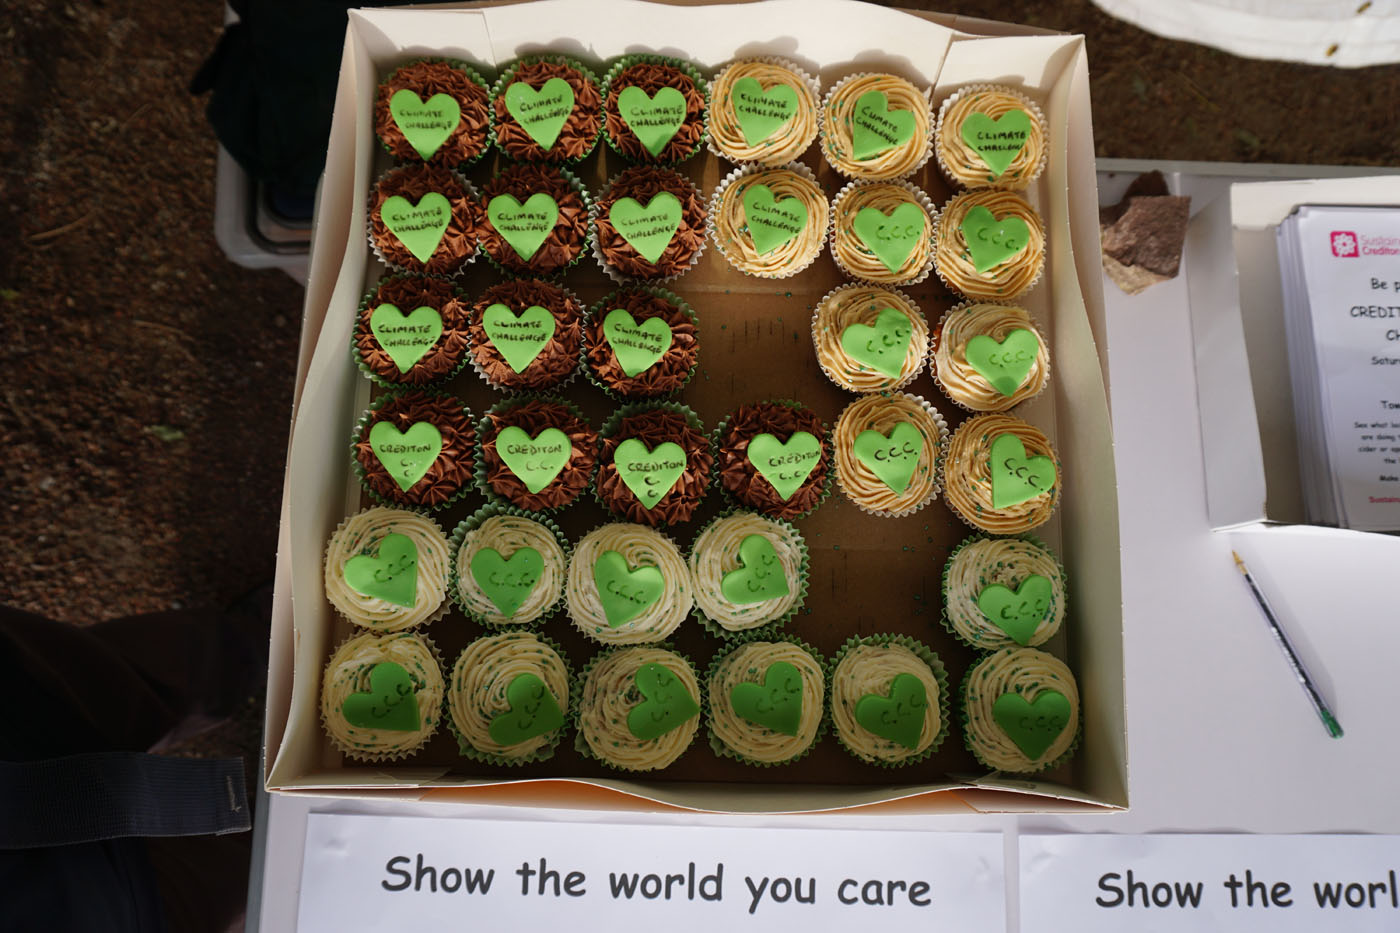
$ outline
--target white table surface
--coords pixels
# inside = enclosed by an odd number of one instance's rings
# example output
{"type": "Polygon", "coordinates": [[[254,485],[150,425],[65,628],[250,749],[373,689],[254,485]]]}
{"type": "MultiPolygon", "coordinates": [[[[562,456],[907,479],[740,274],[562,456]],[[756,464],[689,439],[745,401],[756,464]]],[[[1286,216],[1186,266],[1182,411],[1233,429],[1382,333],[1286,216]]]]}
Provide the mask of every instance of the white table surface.
{"type": "MultiPolygon", "coordinates": [[[[1400,574],[1400,538],[1297,526],[1212,533],[1207,518],[1185,269],[1182,276],[1130,298],[1106,283],[1110,378],[1119,490],[1131,811],[1070,817],[986,815],[925,816],[821,815],[780,817],[613,813],[272,796],[268,802],[259,900],[248,921],[264,931],[291,930],[295,924],[306,816],[312,810],[487,819],[773,827],[919,828],[934,831],[1002,830],[1013,848],[1020,832],[1400,832],[1400,802],[1393,791],[1399,759],[1395,712],[1400,706],[1400,605],[1395,580],[1400,574]],[[1286,664],[1230,557],[1232,548],[1245,558],[1346,731],[1344,739],[1330,740],[1286,664]]],[[[1197,209],[1235,179],[1198,162],[1172,178],[1197,209]]],[[[1114,203],[1133,174],[1100,172],[1101,203],[1114,203]]],[[[1006,879],[1014,900],[1015,872],[1006,879]]]]}

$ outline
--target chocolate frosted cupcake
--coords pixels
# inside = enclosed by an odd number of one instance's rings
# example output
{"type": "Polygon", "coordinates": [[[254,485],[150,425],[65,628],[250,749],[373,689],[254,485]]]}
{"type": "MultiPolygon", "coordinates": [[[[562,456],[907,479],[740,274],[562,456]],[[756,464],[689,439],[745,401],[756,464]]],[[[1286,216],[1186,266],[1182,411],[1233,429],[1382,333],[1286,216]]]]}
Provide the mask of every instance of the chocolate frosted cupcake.
{"type": "Polygon", "coordinates": [[[940,321],[935,338],[931,367],[935,379],[952,401],[971,411],[1003,411],[1036,396],[1044,389],[1049,377],[1049,350],[1025,309],[991,303],[965,302],[949,310],[940,321]]]}
{"type": "Polygon", "coordinates": [[[928,96],[906,80],[889,74],[859,74],[841,81],[828,92],[822,107],[822,149],[827,162],[837,171],[850,178],[891,179],[907,176],[924,164],[932,153],[932,112],[928,96]]]}
{"type": "Polygon", "coordinates": [[[1016,193],[999,189],[981,189],[956,196],[947,203],[939,216],[935,262],[939,276],[949,288],[969,298],[1003,301],[1013,299],[1030,289],[1041,277],[1045,260],[1045,234],[1042,220],[1030,203],[1016,193]]]}
{"type": "Polygon", "coordinates": [[[693,156],[700,148],[704,135],[707,88],[698,71],[681,60],[652,55],[627,56],[609,72],[604,93],[605,129],[610,146],[627,158],[639,162],[674,164],[693,156]]]}
{"type": "Polygon", "coordinates": [[[518,275],[550,275],[566,268],[580,258],[589,244],[591,229],[589,197],[578,179],[565,170],[546,165],[516,164],[507,167],[484,185],[479,204],[478,244],[484,255],[504,271],[518,275]]]}
{"type": "Polygon", "coordinates": [[[421,164],[392,169],[380,178],[370,195],[368,209],[370,242],[377,255],[393,268],[407,272],[454,275],[476,256],[476,218],[473,193],[469,186],[450,170],[442,166],[421,164]]]}
{"type": "Polygon", "coordinates": [[[526,58],[506,67],[494,88],[492,104],[496,145],[510,158],[530,162],[579,162],[592,151],[602,132],[602,97],[598,80],[583,65],[564,57],[547,55],[526,58]]]}
{"type": "Polygon", "coordinates": [[[433,509],[441,508],[464,494],[472,482],[475,461],[474,452],[475,433],[470,413],[460,400],[444,393],[421,390],[406,390],[387,394],[376,400],[359,422],[352,448],[362,486],[379,503],[433,509]]]}
{"type": "Polygon", "coordinates": [[[693,266],[703,251],[708,213],[700,193],[688,179],[674,171],[650,166],[637,166],[625,170],[611,180],[606,190],[597,198],[597,234],[596,253],[605,270],[616,279],[631,278],[661,281],[680,275],[693,266]]]}
{"type": "Polygon", "coordinates": [[[537,280],[518,280],[499,283],[485,290],[471,308],[469,328],[474,366],[491,387],[507,390],[540,390],[559,387],[577,374],[582,333],[583,306],[573,294],[560,286],[537,280]]]}
{"type": "Polygon", "coordinates": [[[589,379],[612,396],[629,399],[660,398],[676,393],[688,383],[697,365],[699,339],[695,312],[677,295],[659,288],[629,287],[612,293],[593,306],[584,323],[585,357],[589,379]]]}
{"type": "Polygon", "coordinates": [[[721,423],[716,433],[717,466],[723,492],[737,504],[778,518],[791,519],[804,517],[816,509],[827,496],[832,462],[827,427],[817,414],[795,402],[764,402],[738,407],[721,423]]]}
{"type": "Polygon", "coordinates": [[[966,674],[962,687],[965,743],[978,760],[992,770],[1026,773],[1037,772],[1061,763],[1072,754],[1079,732],[1079,697],[1075,678],[1066,665],[1052,655],[1034,648],[1009,647],[985,657],[966,674]]]}
{"type": "Polygon", "coordinates": [[[598,654],[584,670],[576,708],[578,735],[576,746],[580,752],[613,767],[630,771],[650,771],[668,767],[688,749],[699,727],[702,695],[694,669],[685,657],[663,647],[641,646],[615,649],[598,654]]]}
{"type": "Polygon", "coordinates": [[[481,157],[489,146],[488,90],[483,79],[465,63],[438,59],[425,59],[401,66],[379,86],[375,106],[375,128],[379,140],[397,160],[405,162],[425,162],[452,167],[472,162],[481,157]]]}
{"type": "Polygon", "coordinates": [[[631,522],[652,526],[688,521],[704,498],[710,484],[714,460],[708,440],[695,413],[682,405],[631,405],[616,412],[600,430],[601,448],[596,484],[598,500],[612,513],[631,522]]]}
{"type": "Polygon", "coordinates": [[[446,280],[434,277],[398,274],[385,277],[362,300],[353,335],[355,358],[362,371],[377,383],[386,386],[422,386],[445,382],[458,372],[466,362],[468,349],[467,306],[459,290],[446,280]]]}
{"type": "Polygon", "coordinates": [[[1060,491],[1060,471],[1058,459],[1047,437],[1034,426],[1010,415],[995,413],[970,418],[947,440],[942,465],[945,500],[951,509],[970,525],[995,534],[1019,534],[1048,522],[1058,502],[1060,491]]]}
{"type": "Polygon", "coordinates": [[[1060,628],[1066,608],[1065,572],[1054,554],[1032,537],[993,538],[978,534],[966,540],[947,558],[942,578],[944,626],[962,642],[980,651],[1016,646],[1038,646],[1049,640],[1060,628]]]}
{"type": "Polygon", "coordinates": [[[441,719],[444,687],[440,665],[431,642],[411,631],[380,636],[371,632],[349,639],[336,650],[323,670],[319,713],[332,744],[347,757],[361,761],[380,762],[402,758],[419,750],[436,731],[441,719]]]}
{"type": "Polygon", "coordinates": [[[480,426],[480,486],[484,494],[496,496],[524,510],[541,511],[558,509],[573,503],[588,487],[597,459],[597,435],[573,406],[558,399],[524,397],[503,401],[487,413],[480,426]]]}

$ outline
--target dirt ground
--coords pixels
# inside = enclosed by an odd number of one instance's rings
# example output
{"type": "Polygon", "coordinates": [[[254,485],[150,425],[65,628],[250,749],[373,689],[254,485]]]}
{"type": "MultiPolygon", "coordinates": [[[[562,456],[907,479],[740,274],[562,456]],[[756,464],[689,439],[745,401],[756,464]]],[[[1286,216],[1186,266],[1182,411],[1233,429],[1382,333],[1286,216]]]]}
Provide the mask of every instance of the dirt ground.
{"type": "MultiPolygon", "coordinates": [[[[222,30],[222,3],[7,0],[0,16],[0,162],[0,363],[0,440],[0,512],[9,528],[0,601],[74,624],[164,608],[220,605],[272,578],[302,287],[281,272],[240,269],[223,256],[213,236],[215,142],[198,100],[185,87],[222,30]]],[[[1104,157],[1385,165],[1400,165],[1400,67],[1344,71],[1239,59],[1207,48],[1162,40],[1106,17],[1087,1],[1007,0],[995,7],[965,0],[929,6],[1087,35],[1097,153],[1104,157]]],[[[260,701],[251,697],[241,717],[189,748],[190,753],[256,756],[260,701]]]]}

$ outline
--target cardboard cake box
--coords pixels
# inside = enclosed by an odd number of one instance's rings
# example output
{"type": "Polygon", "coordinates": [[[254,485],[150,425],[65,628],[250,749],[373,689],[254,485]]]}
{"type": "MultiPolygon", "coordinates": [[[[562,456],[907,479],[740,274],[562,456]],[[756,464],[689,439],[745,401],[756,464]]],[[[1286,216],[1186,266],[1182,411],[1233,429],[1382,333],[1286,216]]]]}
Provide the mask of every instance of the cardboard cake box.
{"type": "MultiPolygon", "coordinates": [[[[758,4],[684,6],[625,0],[556,1],[475,7],[351,11],[326,169],[318,204],[281,529],[267,715],[267,788],[276,792],[416,797],[559,806],[681,808],[743,812],[812,811],[871,805],[919,810],[1069,811],[1126,808],[1127,792],[1117,508],[1102,342],[1103,322],[1087,71],[1082,36],[1031,34],[1003,24],[950,21],[839,0],[779,0],[758,4]],[[904,769],[861,764],[828,734],[800,763],[753,768],[713,754],[702,730],[687,753],[665,770],[639,776],[609,770],[575,751],[570,734],[550,761],[510,770],[463,759],[445,726],[418,754],[376,766],[341,759],[323,732],[319,716],[320,673],[334,648],[352,634],[324,597],[321,568],[327,539],[344,517],[366,506],[348,455],[352,429],[371,398],[371,387],[349,357],[350,335],[359,301],[385,271],[366,245],[366,201],[373,180],[391,164],[373,134],[372,105],[378,82],[399,63],[429,55],[465,59],[487,74],[519,55],[543,51],[567,53],[598,69],[625,53],[655,52],[690,60],[707,73],[735,57],[780,55],[819,77],[824,90],[850,74],[889,71],[931,90],[935,103],[962,85],[989,81],[1021,87],[1042,107],[1049,123],[1049,166],[1027,195],[1046,221],[1046,274],[1022,300],[1051,345],[1051,379],[1047,390],[1015,411],[1050,435],[1062,464],[1062,498],[1054,519],[1034,532],[1060,556],[1070,576],[1067,622],[1046,648],[1067,661],[1079,680],[1084,732],[1072,760],[1055,770],[1031,776],[988,774],[964,746],[956,705],[960,679],[976,658],[940,625],[942,567],[949,552],[971,533],[939,500],[912,516],[893,520],[863,513],[835,490],[815,515],[797,522],[812,555],[807,607],[784,627],[831,657],[848,637],[890,632],[909,635],[933,647],[948,669],[953,701],[951,732],[931,758],[904,769]]],[[[697,411],[708,430],[740,403],[794,397],[832,423],[854,396],[833,385],[815,364],[810,335],[811,312],[822,295],[846,281],[828,254],[791,279],[759,279],[734,271],[711,244],[696,268],[667,285],[695,308],[700,322],[700,370],[677,400],[697,411]]],[[[454,610],[427,630],[449,666],[481,629],[454,610]]],[[[616,287],[590,260],[569,271],[563,283],[589,305],[616,287]]],[[[561,612],[543,625],[579,670],[594,651],[561,612]]],[[[670,639],[703,670],[719,646],[692,618],[670,639]]],[[[501,398],[468,368],[448,385],[478,415],[501,398]]],[[[932,323],[957,300],[933,277],[906,289],[932,323]]],[[[576,170],[593,192],[626,164],[604,144],[576,170]]],[[[733,166],[706,152],[680,167],[708,196],[733,166]]],[[[565,391],[597,427],[616,406],[581,378],[565,391]]],[[[590,501],[555,517],[572,541],[608,518],[590,501]]],[[[928,399],[955,426],[965,418],[924,373],[905,390],[928,399]]],[[[932,161],[910,179],[940,205],[953,192],[932,161]]],[[[694,520],[666,531],[684,548],[722,503],[716,490],[694,520]]],[[[813,145],[803,158],[831,197],[844,185],[813,145]]],[[[470,297],[502,277],[480,259],[458,280],[470,297]]],[[[449,531],[482,503],[476,493],[434,517],[449,531]]],[[[494,152],[468,172],[476,181],[490,177],[500,159],[494,152]]]]}

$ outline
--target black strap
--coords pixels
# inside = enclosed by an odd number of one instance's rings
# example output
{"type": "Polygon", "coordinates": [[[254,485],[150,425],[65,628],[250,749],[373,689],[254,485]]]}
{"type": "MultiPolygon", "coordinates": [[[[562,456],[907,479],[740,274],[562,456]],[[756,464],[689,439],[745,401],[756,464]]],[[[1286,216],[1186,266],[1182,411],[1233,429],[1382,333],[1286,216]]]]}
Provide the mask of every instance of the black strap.
{"type": "Polygon", "coordinates": [[[31,848],[119,838],[221,834],[247,831],[251,824],[242,759],[189,759],[114,751],[27,762],[0,762],[0,849],[31,848]]]}

